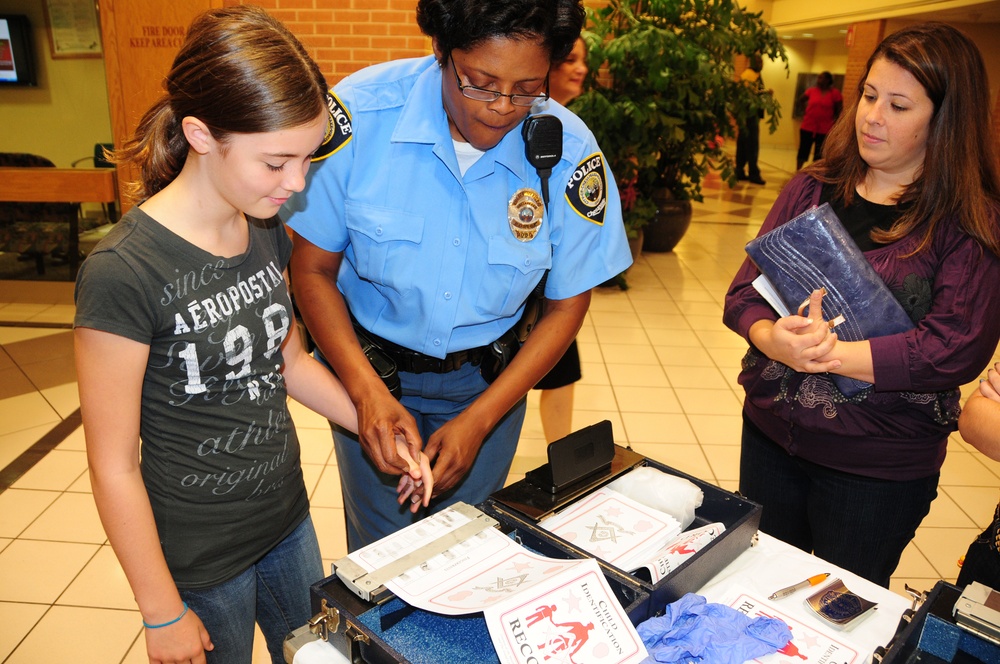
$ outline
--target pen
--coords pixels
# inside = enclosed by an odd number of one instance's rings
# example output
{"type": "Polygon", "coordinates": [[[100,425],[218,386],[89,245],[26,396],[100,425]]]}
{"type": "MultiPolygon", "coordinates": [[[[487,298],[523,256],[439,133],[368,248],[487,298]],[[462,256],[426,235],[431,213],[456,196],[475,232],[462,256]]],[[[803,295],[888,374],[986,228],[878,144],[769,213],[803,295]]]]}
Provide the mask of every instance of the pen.
{"type": "Polygon", "coordinates": [[[828,573],[823,573],[812,576],[803,581],[779,590],[770,595],[767,599],[772,600],[781,599],[790,595],[799,590],[810,586],[814,586],[822,582],[831,575],[828,573]]]}

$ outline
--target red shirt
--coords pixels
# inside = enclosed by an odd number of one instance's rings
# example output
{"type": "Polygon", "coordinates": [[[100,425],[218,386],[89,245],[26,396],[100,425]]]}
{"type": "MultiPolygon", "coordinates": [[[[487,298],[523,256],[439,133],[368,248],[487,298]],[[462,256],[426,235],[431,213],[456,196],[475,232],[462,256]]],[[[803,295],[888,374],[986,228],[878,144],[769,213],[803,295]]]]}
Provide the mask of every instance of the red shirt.
{"type": "Polygon", "coordinates": [[[816,87],[809,87],[803,95],[807,98],[807,102],[801,129],[823,135],[827,134],[831,129],[835,119],[835,110],[838,103],[842,103],[843,98],[839,90],[833,88],[823,91],[816,87]]]}

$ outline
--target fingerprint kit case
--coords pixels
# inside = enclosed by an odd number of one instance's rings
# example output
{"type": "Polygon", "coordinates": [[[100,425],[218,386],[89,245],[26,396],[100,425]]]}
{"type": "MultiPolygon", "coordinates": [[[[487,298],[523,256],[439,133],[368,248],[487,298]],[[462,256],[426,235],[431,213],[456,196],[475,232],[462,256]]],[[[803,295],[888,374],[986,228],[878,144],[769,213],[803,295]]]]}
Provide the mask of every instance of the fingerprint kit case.
{"type": "MultiPolygon", "coordinates": [[[[527,549],[546,557],[567,560],[595,557],[538,525],[540,519],[568,506],[635,468],[647,465],[693,482],[705,495],[688,530],[720,521],[726,530],[657,583],[596,559],[610,589],[634,625],[662,612],[666,604],[700,588],[749,547],[760,522],[760,506],[727,491],[614,444],[610,422],[605,421],[573,433],[549,446],[550,463],[526,474],[526,478],[500,490],[476,507],[461,506],[470,519],[469,529],[496,528],[527,549]]],[[[372,664],[458,662],[474,664],[498,662],[482,612],[461,616],[441,615],[411,606],[381,587],[384,575],[397,573],[390,568],[369,573],[353,568],[347,558],[338,561],[335,573],[310,587],[314,619],[288,637],[304,639],[319,637],[330,642],[351,661],[372,664]]],[[[450,542],[433,543],[405,557],[409,566],[421,564],[416,558],[433,556],[450,542]]],[[[296,645],[286,642],[286,659],[291,663],[296,645]]]]}
{"type": "Polygon", "coordinates": [[[916,611],[906,611],[895,636],[887,648],[878,649],[873,658],[873,664],[991,664],[1000,661],[1000,593],[989,587],[975,582],[963,589],[944,581],[938,581],[932,589],[923,595],[923,602],[916,611]]]}

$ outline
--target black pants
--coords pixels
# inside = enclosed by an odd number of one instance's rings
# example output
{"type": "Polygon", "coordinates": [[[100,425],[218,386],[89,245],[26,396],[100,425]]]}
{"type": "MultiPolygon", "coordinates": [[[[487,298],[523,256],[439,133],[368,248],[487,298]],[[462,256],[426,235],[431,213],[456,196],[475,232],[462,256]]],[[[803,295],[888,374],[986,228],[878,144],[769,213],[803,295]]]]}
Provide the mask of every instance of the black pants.
{"type": "Polygon", "coordinates": [[[827,135],[800,129],[800,141],[797,156],[797,168],[801,168],[809,158],[810,150],[813,150],[813,161],[817,161],[822,158],[822,145],[827,135]]]}
{"type": "Polygon", "coordinates": [[[759,151],[760,123],[759,118],[751,118],[738,130],[736,145],[736,161],[737,173],[742,174],[746,173],[751,179],[760,179],[760,173],[758,162],[759,151]],[[748,172],[744,170],[748,167],[748,172]]]}
{"type": "Polygon", "coordinates": [[[984,530],[970,545],[966,554],[956,585],[960,587],[964,587],[974,581],[984,584],[996,590],[1000,588],[1000,552],[996,546],[997,531],[1000,526],[1000,504],[993,523],[984,530]]]}

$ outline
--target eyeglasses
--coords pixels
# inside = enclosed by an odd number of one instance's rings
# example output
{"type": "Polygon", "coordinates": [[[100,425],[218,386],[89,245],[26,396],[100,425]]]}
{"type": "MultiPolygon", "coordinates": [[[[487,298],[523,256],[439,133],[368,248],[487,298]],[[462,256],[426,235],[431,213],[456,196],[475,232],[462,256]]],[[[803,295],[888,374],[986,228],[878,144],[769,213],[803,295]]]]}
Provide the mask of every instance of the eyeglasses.
{"type": "Polygon", "coordinates": [[[544,82],[545,90],[544,94],[538,95],[514,94],[508,94],[481,88],[471,85],[463,85],[453,58],[450,59],[456,78],[458,89],[467,98],[483,102],[491,103],[502,97],[507,97],[513,106],[529,107],[539,102],[547,100],[549,96],[548,86],[549,82],[547,74],[544,82]]]}

